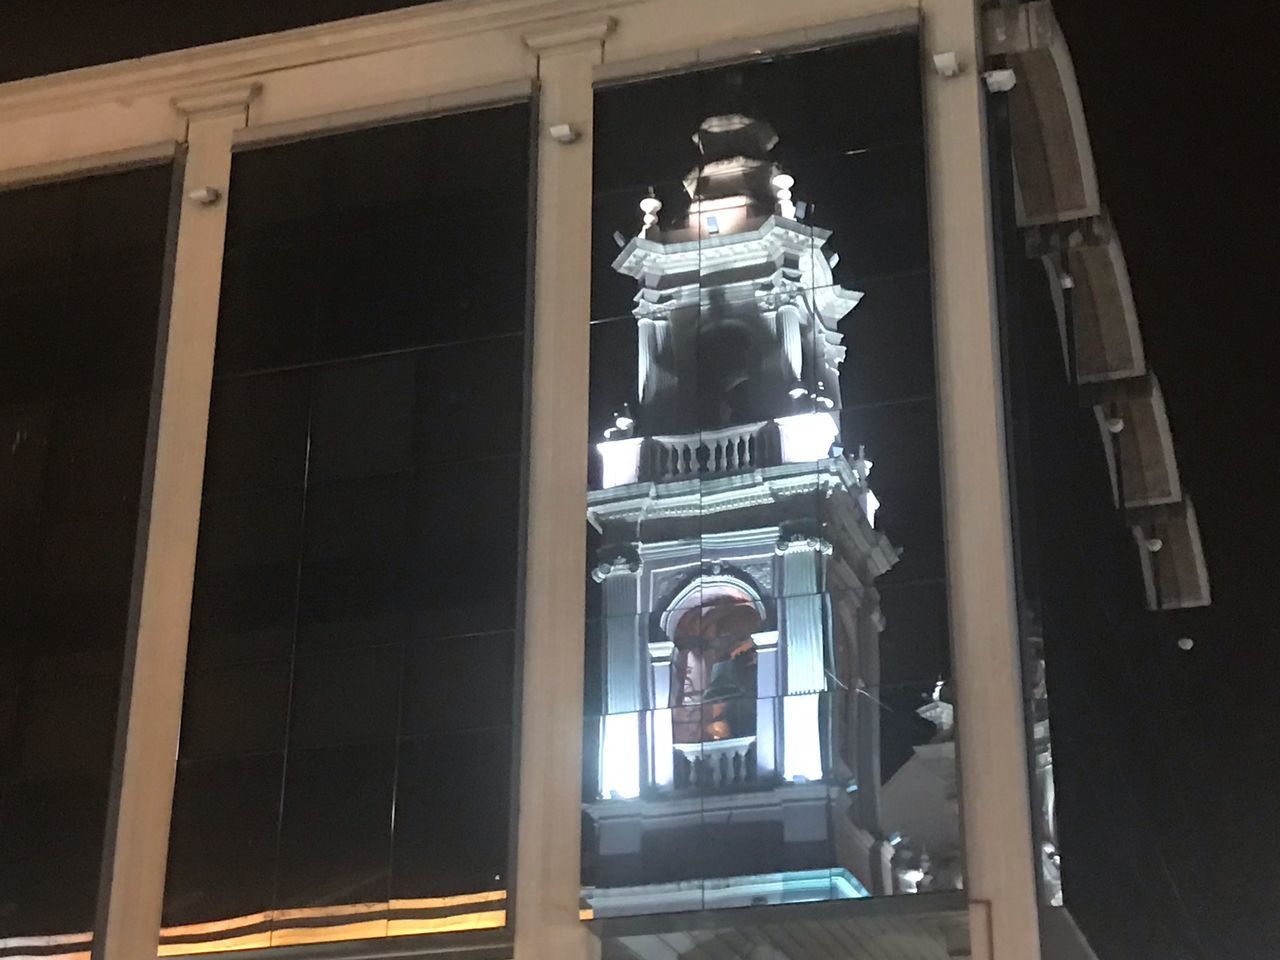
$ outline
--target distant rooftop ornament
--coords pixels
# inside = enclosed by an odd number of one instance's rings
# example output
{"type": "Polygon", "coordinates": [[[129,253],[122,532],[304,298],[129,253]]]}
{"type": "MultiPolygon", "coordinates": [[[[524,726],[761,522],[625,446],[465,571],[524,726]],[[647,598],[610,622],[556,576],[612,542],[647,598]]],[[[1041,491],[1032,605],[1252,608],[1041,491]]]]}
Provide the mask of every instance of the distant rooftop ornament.
{"type": "Polygon", "coordinates": [[[639,206],[644,215],[641,236],[647,236],[649,230],[656,224],[658,219],[657,214],[662,208],[662,202],[651,194],[640,201],[639,206]]]}
{"type": "Polygon", "coordinates": [[[775,195],[778,202],[778,211],[780,215],[789,219],[795,219],[796,207],[792,199],[792,191],[795,181],[792,175],[784,173],[779,173],[773,176],[771,183],[775,190],[775,195]]]}
{"type": "Polygon", "coordinates": [[[696,200],[711,200],[734,196],[746,196],[763,203],[773,203],[776,199],[770,181],[778,171],[769,154],[778,141],[777,134],[767,122],[739,114],[728,114],[706,118],[692,137],[702,155],[702,162],[685,177],[684,185],[690,197],[696,200]]]}
{"type": "Polygon", "coordinates": [[[692,138],[706,160],[711,161],[739,156],[763,160],[779,140],[777,134],[767,122],[739,114],[711,116],[704,120],[692,138]]]}

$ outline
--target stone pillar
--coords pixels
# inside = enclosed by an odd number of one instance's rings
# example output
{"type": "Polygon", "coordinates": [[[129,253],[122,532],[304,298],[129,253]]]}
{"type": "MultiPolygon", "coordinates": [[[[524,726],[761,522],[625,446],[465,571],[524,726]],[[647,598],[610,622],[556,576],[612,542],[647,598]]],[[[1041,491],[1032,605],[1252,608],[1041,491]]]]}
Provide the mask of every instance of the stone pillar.
{"type": "Polygon", "coordinates": [[[169,826],[180,726],[220,288],[233,133],[245,125],[247,106],[257,88],[246,86],[177,100],[174,107],[187,118],[186,150],[169,295],[167,326],[162,336],[158,381],[158,417],[154,417],[148,452],[147,507],[141,531],[140,584],[135,584],[131,634],[126,645],[113,780],[108,810],[93,955],[94,960],[135,960],[156,955],[167,863],[169,826]]]}
{"type": "Polygon", "coordinates": [[[539,97],[532,392],[520,749],[514,906],[515,960],[588,960],[599,955],[599,944],[579,919],[580,876],[585,544],[588,375],[590,300],[585,278],[590,274],[593,70],[602,58],[602,43],[614,25],[608,17],[566,18],[523,39],[538,58],[539,97]],[[553,137],[551,127],[568,127],[568,136],[553,137]]]}
{"type": "Polygon", "coordinates": [[[982,53],[975,0],[922,0],[932,257],[945,500],[947,551],[966,884],[971,904],[974,956],[983,960],[1026,960],[1040,956],[1024,715],[1022,703],[1005,442],[987,155],[982,53]],[[932,55],[954,53],[960,73],[946,77],[932,67],[932,55]],[[989,944],[978,934],[989,930],[989,944]]]}

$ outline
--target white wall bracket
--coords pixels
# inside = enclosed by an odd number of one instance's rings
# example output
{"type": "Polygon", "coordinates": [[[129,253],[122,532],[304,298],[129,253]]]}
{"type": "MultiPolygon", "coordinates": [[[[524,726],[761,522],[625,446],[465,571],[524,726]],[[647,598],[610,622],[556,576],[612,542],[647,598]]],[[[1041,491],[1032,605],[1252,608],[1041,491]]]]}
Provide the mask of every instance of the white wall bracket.
{"type": "Polygon", "coordinates": [[[958,76],[962,71],[962,66],[956,52],[952,50],[932,55],[932,60],[936,73],[945,78],[952,78],[958,76]]]}

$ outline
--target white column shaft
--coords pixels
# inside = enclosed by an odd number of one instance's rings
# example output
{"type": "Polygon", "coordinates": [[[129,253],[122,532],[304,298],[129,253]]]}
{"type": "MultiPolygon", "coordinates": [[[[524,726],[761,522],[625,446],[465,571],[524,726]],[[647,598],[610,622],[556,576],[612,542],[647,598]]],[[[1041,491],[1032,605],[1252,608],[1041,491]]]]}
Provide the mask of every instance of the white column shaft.
{"type": "Polygon", "coordinates": [[[142,580],[135,633],[127,645],[117,743],[117,763],[108,818],[94,951],[95,960],[133,960],[156,955],[166,870],[170,816],[180,725],[220,287],[233,131],[244,125],[246,98],[190,118],[172,282],[172,294],[159,383],[159,418],[149,455],[153,468],[148,517],[142,541],[142,580]],[[220,200],[205,204],[186,195],[208,187],[218,192],[220,200]]]}
{"type": "Polygon", "coordinates": [[[602,29],[593,40],[584,35],[565,45],[541,37],[526,40],[540,55],[540,82],[531,431],[529,478],[515,915],[515,960],[584,960],[598,953],[598,945],[579,919],[583,702],[584,585],[589,331],[589,290],[591,222],[593,67],[601,60],[602,29]],[[560,143],[548,131],[556,125],[568,125],[579,134],[576,142],[560,143]]]}
{"type": "Polygon", "coordinates": [[[820,554],[816,551],[791,547],[781,557],[783,597],[779,600],[782,616],[787,695],[820,692],[825,686],[825,641],[823,599],[818,593],[820,554]]]}
{"type": "Polygon", "coordinates": [[[961,791],[964,828],[966,889],[976,908],[989,903],[989,921],[982,908],[971,913],[972,924],[990,924],[990,953],[973,953],[984,960],[1025,960],[1039,956],[1039,943],[1012,559],[1010,515],[1002,415],[998,328],[977,5],[973,0],[922,0],[932,243],[943,456],[946,479],[946,516],[961,791]],[[931,56],[954,51],[963,71],[947,79],[932,68],[931,56]]]}
{"type": "Polygon", "coordinates": [[[648,648],[639,635],[638,602],[638,574],[625,567],[611,571],[602,582],[604,621],[602,626],[605,639],[607,680],[605,710],[609,713],[634,712],[644,710],[649,679],[647,675],[649,656],[648,648]]]}

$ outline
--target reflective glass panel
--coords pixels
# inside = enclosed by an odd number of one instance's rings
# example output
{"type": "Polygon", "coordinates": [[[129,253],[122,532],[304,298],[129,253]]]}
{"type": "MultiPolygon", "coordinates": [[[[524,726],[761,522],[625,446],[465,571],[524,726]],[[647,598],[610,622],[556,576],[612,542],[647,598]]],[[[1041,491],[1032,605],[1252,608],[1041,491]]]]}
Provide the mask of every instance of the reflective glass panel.
{"type": "Polygon", "coordinates": [[[583,899],[595,917],[954,890],[963,887],[954,748],[923,137],[916,37],[907,32],[828,49],[602,89],[596,99],[587,614],[583,899]]]}
{"type": "Polygon", "coordinates": [[[523,435],[530,109],[523,103],[243,152],[234,159],[187,678],[162,939],[165,948],[231,949],[502,928],[506,918],[523,435]]]}
{"type": "Polygon", "coordinates": [[[86,951],[95,913],[123,656],[129,620],[165,251],[172,168],[161,166],[0,193],[0,954],[26,953],[27,937],[59,937],[69,950],[86,951]]]}

